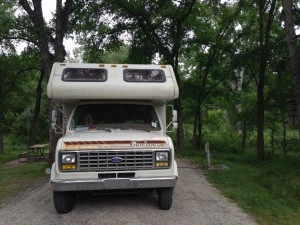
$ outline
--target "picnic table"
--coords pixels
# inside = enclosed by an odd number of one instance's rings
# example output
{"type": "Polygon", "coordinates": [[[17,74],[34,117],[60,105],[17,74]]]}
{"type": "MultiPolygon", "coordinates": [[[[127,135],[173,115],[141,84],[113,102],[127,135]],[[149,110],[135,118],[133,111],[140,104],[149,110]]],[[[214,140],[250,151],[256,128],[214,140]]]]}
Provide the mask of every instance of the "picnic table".
{"type": "Polygon", "coordinates": [[[31,146],[27,149],[28,150],[19,154],[18,159],[20,161],[29,160],[34,159],[32,160],[37,161],[43,159],[47,159],[48,154],[49,153],[45,151],[49,144],[36,144],[31,146]]]}

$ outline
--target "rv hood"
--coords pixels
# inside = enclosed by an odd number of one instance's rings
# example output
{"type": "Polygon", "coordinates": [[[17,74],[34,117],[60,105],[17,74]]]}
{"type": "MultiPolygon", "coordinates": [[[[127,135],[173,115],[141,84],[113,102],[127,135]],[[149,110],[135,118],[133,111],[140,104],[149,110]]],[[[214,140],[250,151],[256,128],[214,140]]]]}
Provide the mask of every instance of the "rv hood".
{"type": "Polygon", "coordinates": [[[67,135],[61,138],[61,150],[69,150],[106,149],[139,149],[143,148],[147,149],[156,148],[170,148],[172,143],[170,139],[167,135],[162,135],[161,133],[132,130],[128,131],[118,130],[111,130],[113,131],[90,132],[75,132],[67,135]]]}

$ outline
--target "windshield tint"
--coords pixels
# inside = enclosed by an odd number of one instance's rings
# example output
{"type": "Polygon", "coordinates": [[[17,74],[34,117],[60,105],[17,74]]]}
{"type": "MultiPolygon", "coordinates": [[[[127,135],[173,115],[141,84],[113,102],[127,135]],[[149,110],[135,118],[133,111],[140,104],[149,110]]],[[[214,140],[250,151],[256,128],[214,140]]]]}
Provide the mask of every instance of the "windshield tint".
{"type": "Polygon", "coordinates": [[[153,106],[149,105],[120,104],[90,104],[86,105],[79,105],[77,108],[73,118],[70,129],[75,131],[96,130],[105,130],[110,131],[110,129],[123,129],[121,130],[132,129],[143,130],[147,131],[160,130],[160,126],[153,106]]]}

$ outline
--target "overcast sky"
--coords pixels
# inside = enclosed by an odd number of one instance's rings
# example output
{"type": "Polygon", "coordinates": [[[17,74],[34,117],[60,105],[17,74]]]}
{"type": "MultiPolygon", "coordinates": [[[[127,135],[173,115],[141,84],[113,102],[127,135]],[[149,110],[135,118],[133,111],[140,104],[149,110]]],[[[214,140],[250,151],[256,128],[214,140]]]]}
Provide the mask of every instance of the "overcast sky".
{"type": "Polygon", "coordinates": [[[42,4],[43,14],[46,21],[48,22],[51,18],[52,17],[51,14],[52,13],[55,11],[56,5],[56,1],[54,0],[42,0],[42,4]]]}
{"type": "MultiPolygon", "coordinates": [[[[42,0],[42,5],[43,15],[46,22],[49,22],[52,17],[52,13],[54,13],[56,8],[56,0],[42,0]]],[[[72,52],[74,48],[74,47],[78,47],[72,40],[68,39],[69,40],[64,40],[64,44],[68,53],[69,51],[71,55],[73,55],[72,52]]],[[[20,53],[27,45],[26,43],[20,43],[18,47],[17,46],[17,51],[20,53]]]]}
{"type": "MultiPolygon", "coordinates": [[[[48,23],[51,18],[52,18],[52,13],[54,13],[56,9],[56,0],[42,0],[42,6],[44,18],[48,23]]],[[[70,52],[71,55],[73,55],[72,52],[74,48],[74,47],[78,47],[78,45],[76,46],[73,40],[69,39],[65,39],[64,42],[65,47],[67,52],[70,52]]],[[[64,1],[63,2],[64,4],[64,1]]]]}

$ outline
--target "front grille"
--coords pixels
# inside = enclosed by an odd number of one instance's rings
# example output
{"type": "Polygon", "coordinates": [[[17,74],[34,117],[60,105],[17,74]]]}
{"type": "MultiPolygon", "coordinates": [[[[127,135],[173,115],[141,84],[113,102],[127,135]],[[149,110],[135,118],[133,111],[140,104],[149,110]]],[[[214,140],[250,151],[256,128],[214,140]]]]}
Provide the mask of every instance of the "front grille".
{"type": "Polygon", "coordinates": [[[98,174],[98,178],[102,179],[113,178],[132,178],[136,175],[135,174],[134,172],[125,173],[123,172],[121,173],[100,173],[98,174]]]}
{"type": "Polygon", "coordinates": [[[105,150],[98,151],[92,150],[94,151],[82,151],[78,152],[78,171],[118,171],[139,170],[150,169],[154,168],[154,152],[152,151],[140,150],[136,151],[126,150],[128,151],[105,150]]]}

